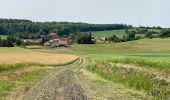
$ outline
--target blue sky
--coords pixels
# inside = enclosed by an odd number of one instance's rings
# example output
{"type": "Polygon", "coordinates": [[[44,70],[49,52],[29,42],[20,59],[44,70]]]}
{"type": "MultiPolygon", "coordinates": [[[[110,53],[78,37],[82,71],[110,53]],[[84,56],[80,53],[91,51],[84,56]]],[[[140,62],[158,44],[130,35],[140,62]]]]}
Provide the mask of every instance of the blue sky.
{"type": "Polygon", "coordinates": [[[29,19],[35,21],[66,21],[77,22],[98,23],[121,23],[130,24],[135,26],[139,26],[140,24],[146,26],[155,26],[170,27],[170,0],[0,0],[0,18],[10,18],[25,19],[29,19]]]}

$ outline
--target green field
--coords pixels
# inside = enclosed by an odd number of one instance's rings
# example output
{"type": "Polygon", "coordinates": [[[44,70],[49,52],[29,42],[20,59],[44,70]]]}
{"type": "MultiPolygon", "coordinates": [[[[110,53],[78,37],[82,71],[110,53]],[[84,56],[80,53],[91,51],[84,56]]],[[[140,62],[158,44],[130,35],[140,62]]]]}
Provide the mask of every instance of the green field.
{"type": "MultiPolygon", "coordinates": [[[[115,35],[120,38],[124,37],[122,36],[127,34],[125,34],[125,30],[111,30],[109,31],[102,31],[92,32],[92,36],[96,38],[109,37],[113,35],[115,35]]],[[[159,32],[162,30],[156,29],[149,29],[149,31],[159,32]]],[[[137,36],[139,36],[143,37],[145,35],[143,34],[137,34],[137,36]]]]}
{"type": "MultiPolygon", "coordinates": [[[[57,48],[53,48],[37,46],[28,46],[25,48],[13,47],[15,48],[0,48],[0,53],[7,53],[32,52],[52,53],[55,54],[73,54],[78,56],[85,57],[91,61],[86,68],[89,71],[94,73],[103,78],[112,82],[117,82],[115,83],[121,84],[128,88],[132,89],[136,91],[143,91],[149,95],[157,99],[169,99],[169,90],[170,86],[169,82],[170,66],[170,39],[162,39],[157,38],[153,39],[144,39],[132,41],[121,43],[103,43],[91,44],[85,45],[75,44],[68,48],[63,47],[57,48]],[[126,68],[126,65],[137,66],[130,69],[126,68]],[[165,79],[155,79],[156,76],[162,77],[166,76],[165,79]],[[121,67],[118,65],[111,66],[110,63],[116,64],[120,64],[124,67],[121,67]],[[139,67],[142,70],[135,69],[139,67]],[[159,75],[158,73],[164,73],[159,75]],[[126,74],[126,77],[123,75],[126,74]]],[[[22,80],[24,85],[25,80],[35,80],[44,73],[49,70],[38,70],[42,68],[36,67],[38,68],[37,72],[32,71],[27,74],[23,75],[23,77],[17,78],[12,81],[3,81],[5,82],[0,81],[1,87],[0,91],[3,91],[0,96],[2,97],[7,95],[9,91],[13,91],[13,88],[17,85],[14,81],[22,80]]],[[[10,73],[10,71],[17,70],[13,67],[7,65],[7,71],[3,71],[6,73],[10,73]],[[9,72],[8,70],[9,67],[9,72]]],[[[16,69],[23,69],[22,65],[16,65],[16,69]]]]}
{"type": "Polygon", "coordinates": [[[1,40],[2,39],[6,39],[7,37],[7,35],[0,35],[1,40]]]}
{"type": "Polygon", "coordinates": [[[157,39],[144,39],[122,43],[101,43],[89,45],[80,45],[76,44],[69,48],[57,48],[51,49],[49,48],[33,49],[41,52],[60,53],[64,53],[73,54],[86,57],[92,60],[91,64],[88,65],[87,70],[91,71],[91,72],[95,73],[105,79],[125,85],[127,87],[132,88],[136,90],[143,90],[150,95],[158,99],[165,99],[169,98],[169,92],[168,88],[170,88],[169,80],[170,66],[170,39],[161,39],[155,38],[157,39]],[[129,68],[120,68],[115,65],[113,69],[110,65],[106,64],[109,63],[121,63],[122,65],[127,64],[133,64],[133,66],[137,66],[143,69],[145,70],[143,71],[139,71],[134,68],[129,74],[129,68]],[[125,72],[126,72],[128,78],[126,80],[122,78],[125,72]],[[162,77],[166,76],[165,79],[155,79],[155,77],[159,77],[157,76],[162,77]],[[160,75],[155,72],[163,73],[163,76],[158,76],[160,75]],[[159,88],[155,88],[158,87],[159,85],[159,88]]]}
{"type": "MultiPolygon", "coordinates": [[[[168,71],[170,68],[168,67],[167,67],[170,63],[169,64],[170,52],[170,39],[161,39],[155,38],[157,39],[144,39],[133,41],[126,42],[122,43],[100,43],[88,45],[84,45],[76,44],[73,45],[69,48],[52,48],[54,49],[48,48],[37,48],[36,46],[37,49],[31,47],[27,47],[28,49],[42,52],[59,53],[66,53],[79,55],[88,57],[101,60],[112,60],[118,62],[127,63],[124,61],[127,57],[127,60],[129,60],[129,58],[135,58],[135,59],[130,59],[133,61],[131,62],[126,62],[129,63],[133,63],[138,64],[135,60],[137,61],[136,57],[137,59],[138,57],[140,62],[140,58],[143,59],[144,60],[148,60],[148,62],[155,62],[159,65],[154,64],[153,67],[160,67],[164,69],[164,67],[166,67],[168,71]],[[117,58],[121,58],[123,60],[117,60],[117,58]]],[[[148,66],[143,63],[143,66],[148,66]]],[[[150,64],[149,66],[151,66],[150,64]]]]}
{"type": "Polygon", "coordinates": [[[124,34],[125,36],[125,30],[112,30],[110,31],[104,31],[92,32],[92,36],[95,37],[99,38],[100,37],[109,37],[113,35],[117,35],[119,37],[123,37],[124,34]]]}

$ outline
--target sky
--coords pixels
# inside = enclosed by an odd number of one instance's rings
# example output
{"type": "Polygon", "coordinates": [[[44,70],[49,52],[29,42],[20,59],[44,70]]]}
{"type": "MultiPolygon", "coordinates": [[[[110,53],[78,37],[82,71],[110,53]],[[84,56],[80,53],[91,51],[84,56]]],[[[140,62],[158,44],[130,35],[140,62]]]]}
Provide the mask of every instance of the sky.
{"type": "Polygon", "coordinates": [[[121,23],[128,24],[136,26],[142,25],[145,26],[153,26],[170,27],[170,0],[0,0],[0,18],[26,19],[28,19],[34,21],[56,21],[81,22],[99,24],[104,24],[121,23]]]}

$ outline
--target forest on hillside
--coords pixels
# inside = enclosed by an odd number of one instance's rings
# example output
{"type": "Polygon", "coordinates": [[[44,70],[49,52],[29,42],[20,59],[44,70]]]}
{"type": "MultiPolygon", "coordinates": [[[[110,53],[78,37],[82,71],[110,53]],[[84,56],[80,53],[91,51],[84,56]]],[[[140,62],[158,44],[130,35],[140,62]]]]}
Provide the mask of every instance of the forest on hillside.
{"type": "Polygon", "coordinates": [[[132,28],[134,26],[123,24],[92,24],[82,23],[64,22],[54,22],[56,21],[50,22],[34,22],[29,20],[13,19],[0,19],[0,35],[9,35],[19,33],[23,34],[24,33],[29,34],[40,33],[42,35],[46,35],[53,32],[56,33],[58,33],[58,35],[62,36],[66,35],[67,37],[70,33],[83,32],[97,31],[112,30],[116,30],[132,28]]]}

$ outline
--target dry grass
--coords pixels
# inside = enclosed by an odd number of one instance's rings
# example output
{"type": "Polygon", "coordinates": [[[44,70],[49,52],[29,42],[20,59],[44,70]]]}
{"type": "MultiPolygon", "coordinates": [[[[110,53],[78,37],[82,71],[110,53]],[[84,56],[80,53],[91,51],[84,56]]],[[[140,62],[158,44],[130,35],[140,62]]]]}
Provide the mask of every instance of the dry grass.
{"type": "Polygon", "coordinates": [[[23,63],[33,63],[40,64],[55,65],[68,63],[73,61],[77,59],[77,56],[65,54],[57,54],[43,53],[39,53],[35,52],[33,53],[8,53],[0,54],[0,64],[8,64],[23,63]]]}

